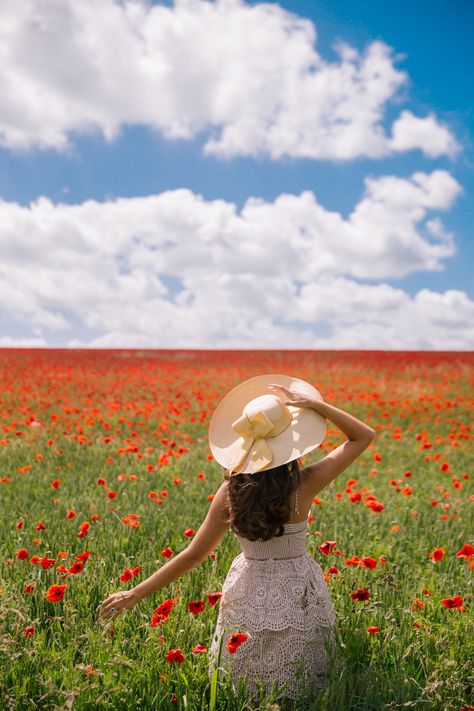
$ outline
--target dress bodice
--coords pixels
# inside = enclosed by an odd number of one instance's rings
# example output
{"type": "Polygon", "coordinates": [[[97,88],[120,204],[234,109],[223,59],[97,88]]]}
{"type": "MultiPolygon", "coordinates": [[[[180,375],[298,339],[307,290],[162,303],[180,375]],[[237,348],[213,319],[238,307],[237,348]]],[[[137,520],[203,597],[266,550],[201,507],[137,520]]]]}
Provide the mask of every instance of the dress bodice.
{"type": "Polygon", "coordinates": [[[260,540],[252,541],[242,536],[235,534],[241,546],[244,557],[248,559],[285,559],[294,558],[303,555],[306,550],[306,540],[307,520],[295,523],[288,523],[284,524],[284,532],[282,536],[276,536],[266,541],[260,540]]]}

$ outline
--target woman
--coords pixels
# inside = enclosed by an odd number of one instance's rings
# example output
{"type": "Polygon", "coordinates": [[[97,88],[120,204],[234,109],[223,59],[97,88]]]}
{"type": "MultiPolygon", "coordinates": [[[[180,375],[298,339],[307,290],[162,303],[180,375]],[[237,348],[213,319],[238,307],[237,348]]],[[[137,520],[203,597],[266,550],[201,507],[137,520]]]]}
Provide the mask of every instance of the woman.
{"type": "Polygon", "coordinates": [[[218,545],[230,526],[243,550],[233,561],[223,586],[217,623],[210,650],[210,675],[217,663],[230,674],[235,689],[242,677],[253,696],[257,696],[260,689],[266,693],[276,686],[287,699],[294,700],[325,685],[330,669],[330,652],[335,630],[335,614],[320,566],[305,550],[307,519],[314,497],[360,456],[373,440],[376,431],[355,417],[325,402],[316,388],[297,378],[271,374],[249,379],[232,390],[216,408],[209,427],[209,441],[213,457],[225,467],[224,478],[197,533],[186,549],[133,589],[112,594],[100,604],[100,616],[113,620],[122,610],[130,608],[145,597],[166,586],[200,564],[218,545]],[[349,438],[320,460],[300,471],[298,459],[319,445],[326,434],[326,417],[349,438]],[[244,633],[245,643],[236,649],[224,642],[235,633],[244,633]]]}

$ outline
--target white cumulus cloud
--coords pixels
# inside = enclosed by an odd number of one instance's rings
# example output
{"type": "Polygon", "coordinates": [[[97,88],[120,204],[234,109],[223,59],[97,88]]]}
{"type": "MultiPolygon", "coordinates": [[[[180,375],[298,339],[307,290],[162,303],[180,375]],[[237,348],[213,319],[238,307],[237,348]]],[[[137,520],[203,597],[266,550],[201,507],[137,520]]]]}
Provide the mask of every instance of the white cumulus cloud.
{"type": "Polygon", "coordinates": [[[442,155],[447,155],[453,157],[458,154],[461,148],[447,126],[440,124],[432,112],[426,117],[417,117],[408,110],[404,110],[392,126],[392,137],[389,141],[390,148],[395,151],[408,151],[419,147],[429,158],[436,158],[442,155]]]}
{"type": "Polygon", "coordinates": [[[459,146],[447,127],[440,124],[433,114],[418,118],[405,110],[395,122],[390,136],[383,125],[385,108],[409,78],[406,72],[396,67],[392,49],[381,40],[372,41],[362,52],[340,40],[334,44],[339,59],[329,62],[316,51],[317,30],[312,22],[271,3],[247,4],[240,0],[175,0],[174,6],[153,5],[145,0],[24,0],[0,3],[0,84],[3,90],[0,105],[0,145],[13,149],[67,149],[74,134],[99,132],[108,140],[114,140],[125,125],[144,125],[170,139],[190,139],[204,133],[204,153],[224,157],[261,155],[276,159],[286,156],[347,161],[359,157],[381,158],[394,152],[419,149],[430,157],[455,154],[459,146]]]}
{"type": "Polygon", "coordinates": [[[413,296],[384,282],[424,270],[443,270],[444,261],[456,253],[453,235],[446,230],[436,212],[449,209],[462,189],[447,171],[437,170],[430,173],[416,172],[406,178],[390,176],[366,179],[365,191],[347,218],[324,207],[310,190],[297,195],[282,194],[272,202],[250,197],[240,211],[226,200],[208,201],[184,188],[155,195],[98,202],[91,199],[79,205],[55,204],[45,196],[28,206],[0,201],[0,319],[13,321],[22,339],[45,339],[52,345],[108,347],[315,347],[468,349],[474,345],[474,304],[463,291],[449,290],[444,293],[423,289],[413,296]]]}

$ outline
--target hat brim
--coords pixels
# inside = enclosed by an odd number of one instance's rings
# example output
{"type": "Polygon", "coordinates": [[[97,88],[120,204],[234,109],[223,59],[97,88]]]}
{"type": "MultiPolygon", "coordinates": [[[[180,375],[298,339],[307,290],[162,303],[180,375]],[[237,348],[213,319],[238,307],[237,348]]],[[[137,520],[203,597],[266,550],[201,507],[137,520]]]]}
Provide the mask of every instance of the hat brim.
{"type": "MultiPolygon", "coordinates": [[[[322,401],[322,396],[316,388],[303,380],[283,374],[266,374],[248,379],[229,392],[220,402],[216,408],[211,419],[208,432],[209,445],[214,459],[226,469],[230,466],[232,447],[239,438],[238,434],[233,430],[232,425],[242,414],[244,407],[250,400],[265,394],[276,394],[284,403],[287,399],[268,389],[269,385],[273,383],[282,385],[289,389],[294,389],[304,392],[309,396],[322,401]]],[[[311,408],[301,408],[289,405],[288,409],[292,415],[292,419],[288,427],[275,437],[266,438],[266,442],[272,454],[272,462],[260,471],[283,465],[308,453],[317,447],[324,439],[327,429],[327,422],[324,417],[311,408]]],[[[250,453],[234,473],[244,472],[253,473],[250,453]]]]}

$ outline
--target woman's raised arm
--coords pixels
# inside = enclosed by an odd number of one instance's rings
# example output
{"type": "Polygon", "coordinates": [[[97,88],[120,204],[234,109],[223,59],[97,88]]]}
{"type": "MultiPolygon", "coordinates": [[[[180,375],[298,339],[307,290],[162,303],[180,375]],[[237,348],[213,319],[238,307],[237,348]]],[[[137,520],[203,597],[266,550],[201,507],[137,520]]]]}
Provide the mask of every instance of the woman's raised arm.
{"type": "Polygon", "coordinates": [[[331,451],[322,459],[306,467],[303,471],[304,477],[311,496],[315,496],[330,483],[364,452],[373,440],[376,434],[375,430],[354,416],[322,400],[310,398],[304,393],[300,393],[295,390],[288,390],[282,386],[274,385],[269,389],[280,389],[288,399],[285,404],[294,406],[311,408],[334,423],[349,439],[331,451]]]}

